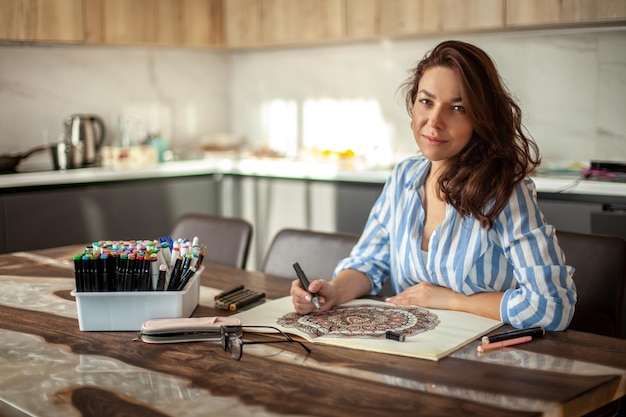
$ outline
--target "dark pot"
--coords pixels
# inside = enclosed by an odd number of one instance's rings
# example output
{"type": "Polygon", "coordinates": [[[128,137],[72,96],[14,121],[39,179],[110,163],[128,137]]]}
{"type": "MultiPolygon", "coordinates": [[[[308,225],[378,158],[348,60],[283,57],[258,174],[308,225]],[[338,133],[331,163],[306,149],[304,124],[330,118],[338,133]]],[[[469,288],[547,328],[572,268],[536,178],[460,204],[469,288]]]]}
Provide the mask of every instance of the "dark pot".
{"type": "Polygon", "coordinates": [[[26,158],[33,154],[50,148],[50,145],[40,145],[22,153],[10,154],[4,154],[0,155],[0,173],[12,173],[16,172],[18,166],[21,161],[26,158]]]}

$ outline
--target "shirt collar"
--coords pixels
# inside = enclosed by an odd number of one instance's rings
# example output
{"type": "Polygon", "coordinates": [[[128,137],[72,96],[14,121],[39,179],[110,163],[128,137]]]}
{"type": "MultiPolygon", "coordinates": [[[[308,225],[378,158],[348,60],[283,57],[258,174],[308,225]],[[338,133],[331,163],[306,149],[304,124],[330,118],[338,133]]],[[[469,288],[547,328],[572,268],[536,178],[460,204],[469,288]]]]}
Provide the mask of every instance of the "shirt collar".
{"type": "Polygon", "coordinates": [[[409,175],[407,176],[407,180],[405,184],[405,188],[410,189],[418,190],[419,188],[424,186],[425,182],[427,176],[430,171],[431,165],[431,161],[422,156],[414,159],[409,175]]]}

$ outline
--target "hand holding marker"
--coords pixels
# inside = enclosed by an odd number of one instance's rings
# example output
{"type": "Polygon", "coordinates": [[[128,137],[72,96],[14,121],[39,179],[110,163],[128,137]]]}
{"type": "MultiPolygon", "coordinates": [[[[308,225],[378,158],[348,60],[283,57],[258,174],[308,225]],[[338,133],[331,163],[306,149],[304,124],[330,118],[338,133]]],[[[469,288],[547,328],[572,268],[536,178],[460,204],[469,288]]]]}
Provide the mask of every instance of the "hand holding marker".
{"type": "Polygon", "coordinates": [[[300,281],[304,289],[311,297],[311,301],[319,311],[320,307],[319,300],[317,294],[310,292],[309,287],[310,283],[301,267],[297,261],[293,266],[300,281]]]}
{"type": "MultiPolygon", "coordinates": [[[[304,272],[297,261],[293,266],[299,279],[302,286],[308,292],[311,297],[311,301],[319,311],[320,305],[319,300],[316,293],[312,293],[309,289],[310,283],[304,272]]],[[[393,340],[400,342],[404,342],[406,339],[405,335],[395,331],[388,330],[385,335],[386,339],[393,340]]]]}

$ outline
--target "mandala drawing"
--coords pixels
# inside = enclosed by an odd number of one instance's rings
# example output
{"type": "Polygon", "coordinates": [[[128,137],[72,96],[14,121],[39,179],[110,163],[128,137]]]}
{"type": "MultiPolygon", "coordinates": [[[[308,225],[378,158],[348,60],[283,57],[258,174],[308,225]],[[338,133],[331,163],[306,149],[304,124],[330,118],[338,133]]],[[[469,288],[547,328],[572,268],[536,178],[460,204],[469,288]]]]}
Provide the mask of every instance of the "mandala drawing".
{"type": "Polygon", "coordinates": [[[322,336],[341,337],[365,337],[384,338],[386,330],[391,330],[405,334],[406,337],[434,329],[440,322],[436,314],[414,306],[360,305],[356,306],[339,306],[325,312],[314,312],[307,315],[300,315],[294,312],[289,313],[278,319],[277,323],[282,326],[295,328],[306,333],[314,338],[322,336]]]}

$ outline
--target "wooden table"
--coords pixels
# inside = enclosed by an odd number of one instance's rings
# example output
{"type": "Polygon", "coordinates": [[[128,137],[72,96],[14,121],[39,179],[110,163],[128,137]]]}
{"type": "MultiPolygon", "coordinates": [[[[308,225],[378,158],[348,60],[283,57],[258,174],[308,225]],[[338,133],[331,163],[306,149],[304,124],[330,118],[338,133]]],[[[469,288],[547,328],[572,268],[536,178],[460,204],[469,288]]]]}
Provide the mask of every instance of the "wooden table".
{"type": "MultiPolygon", "coordinates": [[[[69,260],[79,246],[0,255],[0,416],[207,416],[211,415],[246,416],[310,415],[319,416],[390,416],[401,415],[452,416],[578,416],[603,406],[626,394],[626,341],[573,331],[551,333],[533,342],[479,356],[475,353],[478,340],[437,362],[308,343],[313,352],[308,356],[298,345],[289,343],[245,345],[242,361],[235,361],[215,343],[191,343],[156,345],[133,341],[134,332],[81,332],[78,328],[76,305],[70,292],[73,287],[73,266],[69,260]]],[[[265,292],[270,299],[288,294],[289,281],[262,274],[205,263],[199,305],[194,316],[224,314],[211,308],[211,293],[242,283],[248,288],[265,292]]]]}

